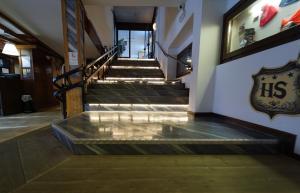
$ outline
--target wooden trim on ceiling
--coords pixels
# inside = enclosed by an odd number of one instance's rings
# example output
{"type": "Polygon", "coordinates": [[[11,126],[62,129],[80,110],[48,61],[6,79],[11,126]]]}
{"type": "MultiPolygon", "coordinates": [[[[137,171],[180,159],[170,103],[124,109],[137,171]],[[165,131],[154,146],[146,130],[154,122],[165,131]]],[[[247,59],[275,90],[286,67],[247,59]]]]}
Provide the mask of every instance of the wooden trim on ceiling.
{"type": "Polygon", "coordinates": [[[24,41],[30,43],[34,43],[35,40],[30,36],[28,35],[22,34],[18,34],[13,31],[2,24],[0,22],[0,28],[4,30],[5,33],[9,34],[14,37],[21,41],[24,41]]]}
{"type": "MultiPolygon", "coordinates": [[[[48,53],[49,53],[61,59],[63,59],[63,57],[51,48],[36,37],[33,34],[23,27],[18,23],[14,20],[9,17],[0,11],[0,17],[8,21],[16,27],[26,35],[24,38],[24,36],[19,34],[14,33],[15,35],[11,34],[14,36],[16,35],[20,37],[16,37],[19,38],[23,41],[28,41],[27,42],[31,44],[36,44],[39,46],[37,47],[42,47],[46,49],[48,53]],[[26,39],[24,40],[24,39],[26,36],[26,39]]],[[[11,30],[10,30],[11,32],[13,31],[11,30]]]]}
{"type": "Polygon", "coordinates": [[[13,39],[6,37],[2,35],[0,35],[0,39],[2,39],[6,41],[11,42],[15,44],[24,44],[24,42],[21,42],[18,40],[13,39]]]}
{"type": "Polygon", "coordinates": [[[35,45],[21,45],[19,44],[15,46],[17,47],[15,48],[20,49],[34,49],[38,47],[35,45]]]}

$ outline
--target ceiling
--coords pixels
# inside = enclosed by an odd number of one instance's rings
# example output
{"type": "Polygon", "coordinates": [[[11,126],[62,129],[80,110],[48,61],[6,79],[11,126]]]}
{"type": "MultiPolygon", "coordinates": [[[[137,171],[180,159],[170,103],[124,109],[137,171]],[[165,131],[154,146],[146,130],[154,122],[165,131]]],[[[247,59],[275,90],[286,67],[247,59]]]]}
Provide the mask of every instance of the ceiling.
{"type": "Polygon", "coordinates": [[[25,0],[0,0],[0,11],[19,23],[38,38],[61,55],[63,56],[63,37],[61,9],[61,5],[60,0],[25,0]]]}
{"type": "Polygon", "coordinates": [[[82,0],[85,5],[100,5],[119,6],[176,6],[180,4],[180,2],[185,1],[183,0],[82,0]]]}
{"type": "Polygon", "coordinates": [[[137,7],[131,6],[115,6],[114,9],[114,11],[117,23],[118,22],[137,23],[152,23],[152,20],[154,12],[155,7],[141,6],[137,7]]]}
{"type": "MultiPolygon", "coordinates": [[[[19,23],[38,38],[58,53],[63,56],[64,51],[63,40],[62,20],[61,11],[61,0],[0,0],[0,11],[19,23]]],[[[85,6],[90,8],[94,7],[96,11],[97,7],[121,6],[176,6],[179,1],[177,0],[82,0],[85,6]]],[[[96,57],[97,55],[96,49],[93,45],[90,40],[87,40],[86,46],[88,47],[86,55],[89,57],[96,57]]],[[[95,27],[104,19],[101,17],[107,17],[104,15],[110,12],[108,10],[103,16],[90,18],[95,27]]],[[[148,21],[150,17],[150,11],[146,14],[147,16],[138,18],[139,21],[148,21]]],[[[108,18],[106,23],[112,23],[108,18]]],[[[100,35],[100,26],[98,32],[100,35]]],[[[89,17],[89,12],[87,11],[89,17]]],[[[126,19],[130,19],[129,17],[126,19]]]]}

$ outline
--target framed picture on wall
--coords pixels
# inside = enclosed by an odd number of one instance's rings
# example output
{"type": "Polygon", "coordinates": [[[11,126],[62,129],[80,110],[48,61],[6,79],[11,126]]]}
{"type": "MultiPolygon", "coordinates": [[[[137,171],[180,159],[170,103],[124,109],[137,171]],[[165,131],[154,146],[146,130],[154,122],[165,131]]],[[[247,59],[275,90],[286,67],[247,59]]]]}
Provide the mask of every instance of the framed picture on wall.
{"type": "Polygon", "coordinates": [[[287,1],[285,0],[242,0],[224,15],[224,22],[221,59],[221,63],[223,63],[262,51],[267,49],[299,39],[300,39],[300,0],[287,1]]]}
{"type": "Polygon", "coordinates": [[[22,66],[21,64],[22,70],[22,78],[29,79],[33,78],[32,77],[32,65],[31,56],[27,55],[23,55],[22,57],[21,55],[21,62],[22,66]]]}

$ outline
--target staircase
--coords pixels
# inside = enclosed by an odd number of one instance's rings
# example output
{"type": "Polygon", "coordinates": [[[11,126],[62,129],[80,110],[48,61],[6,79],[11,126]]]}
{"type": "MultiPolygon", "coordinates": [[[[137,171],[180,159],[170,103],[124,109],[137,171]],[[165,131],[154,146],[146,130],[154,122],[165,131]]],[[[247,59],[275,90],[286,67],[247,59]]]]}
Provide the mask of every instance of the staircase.
{"type": "MultiPolygon", "coordinates": [[[[279,146],[279,140],[267,134],[239,126],[228,124],[217,118],[196,118],[191,116],[187,113],[189,90],[179,81],[166,81],[157,61],[153,60],[119,60],[112,61],[108,67],[103,79],[93,79],[88,87],[85,96],[85,111],[79,115],[61,121],[55,122],[52,125],[54,135],[73,153],[79,155],[110,155],[175,154],[253,154],[276,153],[279,146]]],[[[92,71],[93,68],[91,64],[91,72],[89,77],[92,79],[98,71],[92,71]]]]}
{"type": "Polygon", "coordinates": [[[88,91],[86,97],[85,109],[88,111],[105,111],[109,110],[124,111],[140,110],[145,111],[187,111],[189,91],[180,81],[165,81],[163,72],[160,70],[158,61],[152,60],[115,60],[110,66],[104,77],[104,80],[94,80],[92,84],[88,87],[88,91]]]}

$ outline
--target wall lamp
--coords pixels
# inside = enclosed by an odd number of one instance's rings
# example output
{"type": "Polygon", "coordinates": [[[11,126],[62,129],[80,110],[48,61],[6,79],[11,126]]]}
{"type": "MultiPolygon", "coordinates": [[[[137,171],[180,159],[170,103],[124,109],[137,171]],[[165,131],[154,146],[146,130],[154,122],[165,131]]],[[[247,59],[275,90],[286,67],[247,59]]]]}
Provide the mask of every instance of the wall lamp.
{"type": "Polygon", "coordinates": [[[7,42],[6,42],[2,51],[3,54],[15,56],[19,56],[19,53],[17,49],[15,44],[7,42]]]}

